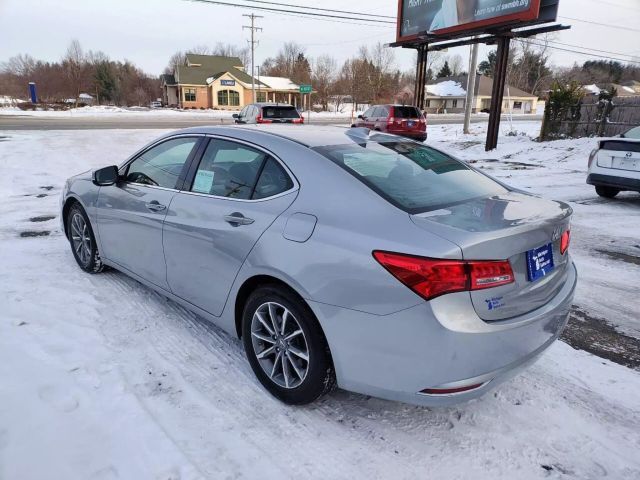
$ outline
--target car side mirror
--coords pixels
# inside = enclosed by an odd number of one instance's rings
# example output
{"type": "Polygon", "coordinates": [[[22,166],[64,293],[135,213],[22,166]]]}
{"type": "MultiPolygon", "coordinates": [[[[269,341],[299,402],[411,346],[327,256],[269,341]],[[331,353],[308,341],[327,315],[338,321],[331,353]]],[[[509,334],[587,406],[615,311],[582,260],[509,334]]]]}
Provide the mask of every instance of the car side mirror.
{"type": "Polygon", "coordinates": [[[232,118],[237,119],[239,118],[239,114],[232,114],[232,118]]]}
{"type": "Polygon", "coordinates": [[[118,167],[114,165],[102,168],[94,171],[92,175],[92,180],[95,185],[100,186],[107,186],[114,185],[118,180],[119,175],[118,171],[118,167]]]}
{"type": "Polygon", "coordinates": [[[362,115],[358,115],[357,118],[360,119],[364,119],[364,116],[362,115]]]}

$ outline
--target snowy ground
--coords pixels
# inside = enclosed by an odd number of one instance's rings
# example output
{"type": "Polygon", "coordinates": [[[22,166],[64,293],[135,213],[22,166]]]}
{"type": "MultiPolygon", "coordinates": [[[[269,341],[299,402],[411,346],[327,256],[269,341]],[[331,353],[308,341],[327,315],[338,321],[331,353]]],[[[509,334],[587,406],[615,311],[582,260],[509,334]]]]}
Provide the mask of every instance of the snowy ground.
{"type": "MultiPolygon", "coordinates": [[[[64,178],[88,168],[116,163],[162,131],[92,131],[0,132],[0,260],[0,479],[100,479],[301,478],[602,479],[640,479],[640,372],[557,342],[534,367],[482,399],[455,408],[425,409],[337,391],[311,407],[289,408],[270,398],[255,380],[238,341],[118,272],[87,276],[78,269],[58,225],[58,198],[64,178]]],[[[483,150],[483,127],[475,127],[477,135],[463,136],[458,125],[431,127],[429,143],[446,148],[513,185],[570,202],[575,210],[572,251],[582,275],[575,305],[590,317],[601,318],[633,337],[640,337],[637,299],[640,213],[640,194],[624,194],[616,201],[601,201],[585,183],[587,156],[594,142],[588,139],[538,144],[523,136],[501,138],[501,148],[487,155],[483,150]]],[[[532,134],[538,125],[523,123],[513,127],[532,134]]]]}

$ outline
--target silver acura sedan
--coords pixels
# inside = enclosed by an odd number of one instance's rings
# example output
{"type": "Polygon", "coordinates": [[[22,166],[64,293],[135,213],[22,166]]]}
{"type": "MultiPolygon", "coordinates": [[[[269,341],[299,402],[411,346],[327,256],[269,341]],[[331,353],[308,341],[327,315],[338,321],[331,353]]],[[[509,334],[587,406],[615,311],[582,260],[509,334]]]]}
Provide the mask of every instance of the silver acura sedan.
{"type": "Polygon", "coordinates": [[[578,275],[569,254],[571,207],[561,202],[546,200],[513,189],[441,151],[407,139],[368,130],[330,127],[198,127],[171,133],[145,147],[121,164],[82,174],[66,181],[61,206],[64,229],[78,265],[93,274],[108,266],[120,270],[242,339],[249,363],[262,385],[277,398],[292,405],[311,402],[337,385],[346,390],[422,405],[444,405],[476,398],[534,361],[559,335],[566,324],[578,275]]]}

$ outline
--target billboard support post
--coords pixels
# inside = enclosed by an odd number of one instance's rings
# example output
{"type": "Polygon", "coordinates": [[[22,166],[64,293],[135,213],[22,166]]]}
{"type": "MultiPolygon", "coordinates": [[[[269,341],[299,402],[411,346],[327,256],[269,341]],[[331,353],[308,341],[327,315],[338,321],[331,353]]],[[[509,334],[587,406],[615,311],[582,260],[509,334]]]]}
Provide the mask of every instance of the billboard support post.
{"type": "Polygon", "coordinates": [[[504,96],[504,90],[506,82],[506,78],[510,43],[510,37],[505,35],[497,38],[497,48],[496,63],[494,72],[488,129],[485,150],[490,151],[497,147],[501,113],[504,96]]]}
{"type": "Polygon", "coordinates": [[[475,96],[475,87],[477,71],[477,62],[479,46],[479,43],[474,43],[471,47],[469,71],[467,81],[467,94],[465,106],[465,113],[463,131],[464,134],[470,134],[470,122],[473,111],[473,103],[475,96]]]}
{"type": "Polygon", "coordinates": [[[424,110],[426,81],[428,48],[428,44],[418,46],[417,52],[416,81],[414,95],[414,105],[421,110],[424,110]]]}

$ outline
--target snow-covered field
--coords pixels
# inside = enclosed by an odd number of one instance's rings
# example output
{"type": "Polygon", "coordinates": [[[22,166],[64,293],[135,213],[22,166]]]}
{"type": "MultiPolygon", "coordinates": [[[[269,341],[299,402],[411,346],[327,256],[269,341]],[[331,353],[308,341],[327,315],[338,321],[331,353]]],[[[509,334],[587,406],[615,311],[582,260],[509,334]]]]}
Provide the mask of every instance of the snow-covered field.
{"type": "MultiPolygon", "coordinates": [[[[240,342],[116,271],[90,276],[78,270],[59,226],[58,198],[63,180],[88,168],[116,163],[162,132],[150,130],[87,130],[83,131],[0,132],[0,458],[0,479],[139,479],[298,478],[599,479],[640,479],[640,373],[558,342],[531,369],[480,400],[453,408],[425,409],[338,391],[312,406],[293,408],[276,402],[258,385],[244,357],[240,342]]],[[[502,137],[500,149],[487,155],[483,150],[483,127],[476,125],[476,135],[463,136],[459,125],[431,127],[429,143],[447,149],[515,186],[570,202],[575,210],[572,251],[582,277],[575,301],[579,308],[604,319],[633,336],[640,337],[637,291],[640,266],[623,260],[640,256],[640,194],[621,194],[617,201],[602,201],[585,181],[587,157],[594,140],[585,139],[538,144],[524,136],[502,137]]],[[[531,134],[540,126],[534,123],[513,124],[515,129],[531,134]]]]}

